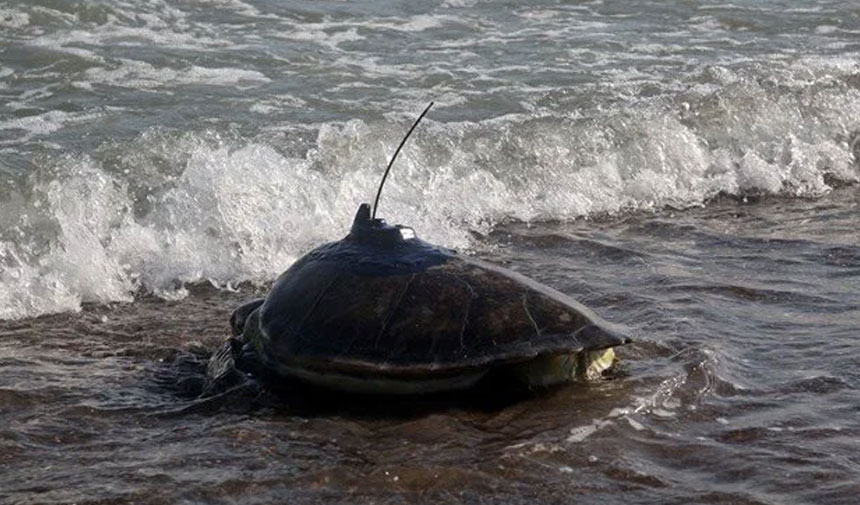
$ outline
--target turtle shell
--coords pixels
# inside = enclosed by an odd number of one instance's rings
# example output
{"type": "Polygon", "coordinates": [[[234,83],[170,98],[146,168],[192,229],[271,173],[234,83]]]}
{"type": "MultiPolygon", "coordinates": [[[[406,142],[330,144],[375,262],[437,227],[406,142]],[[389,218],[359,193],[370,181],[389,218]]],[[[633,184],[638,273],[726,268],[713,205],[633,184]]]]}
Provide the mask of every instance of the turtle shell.
{"type": "Polygon", "coordinates": [[[416,378],[452,376],[504,364],[528,361],[540,357],[606,349],[627,342],[617,329],[568,296],[507,269],[461,255],[417,239],[409,228],[387,225],[381,220],[370,218],[369,206],[362,204],[348,237],[312,250],[281,275],[258,310],[244,309],[249,315],[240,314],[246,340],[274,368],[299,377],[305,372],[416,378]]]}

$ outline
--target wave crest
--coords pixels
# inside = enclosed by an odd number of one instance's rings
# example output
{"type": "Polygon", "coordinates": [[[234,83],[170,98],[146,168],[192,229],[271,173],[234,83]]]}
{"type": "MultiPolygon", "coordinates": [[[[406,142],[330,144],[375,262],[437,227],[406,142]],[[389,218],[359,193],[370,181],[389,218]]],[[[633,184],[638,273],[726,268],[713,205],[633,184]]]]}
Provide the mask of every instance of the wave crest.
{"type": "MultiPolygon", "coordinates": [[[[357,120],[319,125],[312,142],[278,143],[202,131],[182,134],[161,130],[148,131],[132,142],[107,144],[94,152],[50,159],[17,190],[6,190],[0,202],[3,217],[0,240],[0,318],[14,318],[75,309],[83,302],[128,301],[140,290],[168,297],[183,296],[183,284],[208,280],[218,284],[269,281],[313,245],[345,235],[358,204],[371,199],[386,162],[411,118],[398,116],[371,122],[357,120]]],[[[622,212],[702,205],[720,193],[740,196],[759,193],[812,198],[826,193],[834,182],[857,182],[855,119],[860,116],[860,91],[848,81],[818,83],[789,89],[714,70],[720,85],[700,84],[670,98],[646,102],[642,106],[574,117],[561,115],[517,115],[476,122],[424,122],[396,165],[380,203],[380,216],[414,227],[423,238],[456,248],[473,247],[471,232],[486,233],[502,220],[564,220],[622,212]]]]}

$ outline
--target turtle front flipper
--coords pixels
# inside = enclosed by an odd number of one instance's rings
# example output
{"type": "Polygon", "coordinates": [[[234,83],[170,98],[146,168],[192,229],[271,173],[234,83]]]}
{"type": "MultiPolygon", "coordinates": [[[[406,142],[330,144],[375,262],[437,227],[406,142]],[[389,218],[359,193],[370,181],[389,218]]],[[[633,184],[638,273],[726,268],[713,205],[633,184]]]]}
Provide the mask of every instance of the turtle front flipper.
{"type": "Polygon", "coordinates": [[[206,373],[202,396],[210,396],[226,390],[236,385],[245,380],[244,373],[237,368],[236,362],[237,358],[241,355],[244,343],[238,339],[230,337],[210,358],[207,364],[206,373]]]}

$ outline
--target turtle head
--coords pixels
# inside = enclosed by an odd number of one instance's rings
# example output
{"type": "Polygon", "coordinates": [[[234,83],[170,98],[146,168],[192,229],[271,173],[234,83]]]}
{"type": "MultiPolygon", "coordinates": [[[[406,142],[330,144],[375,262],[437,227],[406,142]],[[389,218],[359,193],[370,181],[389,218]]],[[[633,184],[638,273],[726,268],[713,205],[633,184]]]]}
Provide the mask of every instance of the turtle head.
{"type": "Polygon", "coordinates": [[[235,309],[230,319],[230,323],[233,336],[237,337],[242,335],[247,321],[252,312],[260,307],[264,303],[265,299],[257,299],[250,302],[248,302],[235,309]]]}
{"type": "Polygon", "coordinates": [[[401,243],[407,240],[415,238],[414,229],[399,225],[394,226],[390,225],[383,219],[372,217],[370,204],[362,203],[359,207],[350,231],[349,238],[358,242],[363,243],[382,246],[393,246],[401,243]]]}

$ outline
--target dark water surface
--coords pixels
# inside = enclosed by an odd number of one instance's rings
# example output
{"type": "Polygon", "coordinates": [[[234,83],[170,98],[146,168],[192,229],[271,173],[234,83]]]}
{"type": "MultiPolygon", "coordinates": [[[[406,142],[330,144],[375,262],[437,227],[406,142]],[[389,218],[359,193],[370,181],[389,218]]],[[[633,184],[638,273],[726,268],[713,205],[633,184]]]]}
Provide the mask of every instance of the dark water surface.
{"type": "Polygon", "coordinates": [[[855,503],[860,490],[860,357],[857,332],[860,313],[860,234],[855,225],[860,199],[852,186],[817,200],[715,201],[705,208],[577,222],[503,225],[484,239],[487,257],[571,294],[608,318],[631,326],[638,342],[620,350],[624,373],[614,380],[562,387],[524,398],[464,396],[419,400],[337,397],[299,389],[278,399],[249,385],[206,400],[194,398],[203,358],[228,335],[227,319],[236,302],[255,295],[251,287],[234,294],[198,285],[186,299],[172,302],[149,298],[130,304],[86,307],[81,313],[0,322],[0,500],[6,503],[336,503],[368,501],[379,503],[712,503],[716,504],[855,503]]]}

